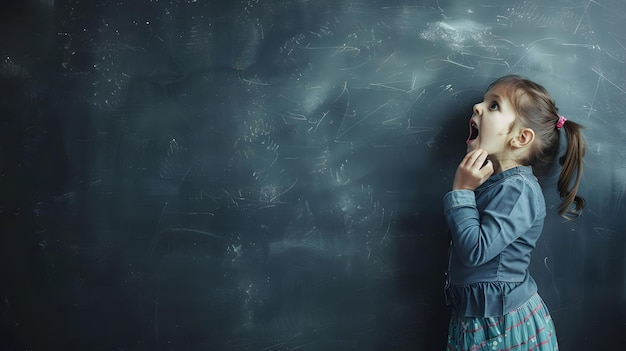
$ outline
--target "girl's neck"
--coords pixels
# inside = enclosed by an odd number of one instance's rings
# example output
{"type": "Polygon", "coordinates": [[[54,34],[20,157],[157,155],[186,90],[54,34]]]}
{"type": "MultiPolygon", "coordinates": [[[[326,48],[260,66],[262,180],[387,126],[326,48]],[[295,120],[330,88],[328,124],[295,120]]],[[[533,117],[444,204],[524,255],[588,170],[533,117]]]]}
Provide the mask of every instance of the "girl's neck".
{"type": "Polygon", "coordinates": [[[500,159],[494,158],[490,160],[493,162],[494,170],[494,174],[500,173],[512,168],[522,165],[520,163],[514,160],[510,159],[500,159]]]}

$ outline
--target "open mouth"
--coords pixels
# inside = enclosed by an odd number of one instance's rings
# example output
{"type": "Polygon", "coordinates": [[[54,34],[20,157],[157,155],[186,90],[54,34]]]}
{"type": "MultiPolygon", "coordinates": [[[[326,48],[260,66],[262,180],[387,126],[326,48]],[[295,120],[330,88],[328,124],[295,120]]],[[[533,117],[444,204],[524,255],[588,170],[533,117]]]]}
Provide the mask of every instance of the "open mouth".
{"type": "Polygon", "coordinates": [[[470,127],[469,138],[468,136],[467,142],[468,144],[472,142],[478,137],[479,133],[478,127],[474,121],[470,121],[470,127]]]}

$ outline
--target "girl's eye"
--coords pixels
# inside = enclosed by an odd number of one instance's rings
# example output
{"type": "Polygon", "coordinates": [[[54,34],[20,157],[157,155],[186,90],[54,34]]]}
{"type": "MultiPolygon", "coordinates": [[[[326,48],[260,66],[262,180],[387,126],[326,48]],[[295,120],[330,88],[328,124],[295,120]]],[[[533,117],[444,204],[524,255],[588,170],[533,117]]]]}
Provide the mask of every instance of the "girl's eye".
{"type": "Polygon", "coordinates": [[[494,110],[494,111],[499,109],[499,106],[497,102],[492,102],[490,106],[489,107],[490,110],[494,110]]]}

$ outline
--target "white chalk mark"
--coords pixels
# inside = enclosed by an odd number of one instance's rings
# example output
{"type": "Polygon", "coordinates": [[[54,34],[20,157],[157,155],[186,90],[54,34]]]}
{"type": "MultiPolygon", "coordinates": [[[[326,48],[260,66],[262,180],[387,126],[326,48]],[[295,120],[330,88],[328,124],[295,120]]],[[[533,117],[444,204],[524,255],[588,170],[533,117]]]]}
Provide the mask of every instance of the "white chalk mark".
{"type": "Polygon", "coordinates": [[[523,47],[523,44],[517,44],[510,40],[506,39],[495,39],[494,42],[497,41],[502,41],[510,44],[514,46],[520,48],[518,47],[523,47]]]}
{"type": "Polygon", "coordinates": [[[315,133],[316,133],[319,127],[323,121],[329,113],[331,111],[325,111],[322,115],[322,116],[316,125],[313,131],[315,133]]]}
{"type": "Polygon", "coordinates": [[[343,132],[338,135],[337,135],[336,139],[339,139],[351,130],[362,123],[371,116],[380,110],[385,107],[393,101],[393,99],[392,99],[381,105],[373,111],[368,114],[352,125],[344,130],[343,132]]]}
{"type": "Polygon", "coordinates": [[[203,230],[188,228],[165,228],[160,231],[160,235],[167,232],[178,233],[184,233],[197,234],[201,235],[218,239],[225,239],[222,236],[203,230]]]}
{"type": "Polygon", "coordinates": [[[390,90],[397,91],[405,93],[407,91],[399,88],[389,86],[382,83],[370,83],[370,86],[380,87],[385,89],[386,90],[390,90]]]}
{"type": "Polygon", "coordinates": [[[548,38],[544,38],[536,40],[537,41],[532,42],[528,45],[528,49],[526,51],[515,64],[511,66],[511,69],[515,68],[521,61],[525,59],[525,58],[534,48],[537,43],[542,41],[551,40],[555,40],[558,38],[550,37],[546,37],[548,38]]]}
{"type": "Polygon", "coordinates": [[[377,69],[376,72],[379,72],[382,67],[384,67],[388,61],[396,55],[396,53],[395,51],[385,59],[377,69]]]}
{"type": "Polygon", "coordinates": [[[364,62],[360,64],[355,66],[344,68],[339,69],[343,71],[349,70],[352,70],[357,69],[366,65],[366,62],[364,62]]]}
{"type": "MultiPolygon", "coordinates": [[[[347,88],[347,81],[344,81],[341,92],[334,101],[335,104],[346,92],[348,95],[348,102],[350,98],[350,93],[347,88]]],[[[323,120],[324,120],[329,113],[329,111],[327,111],[323,113],[322,117],[317,123],[313,131],[315,133],[316,133],[323,120]]],[[[349,101],[346,105],[346,109],[349,104],[349,101]]]]}
{"type": "MultiPolygon", "coordinates": [[[[426,91],[426,89],[422,89],[422,90],[419,94],[414,100],[414,102],[417,102],[423,95],[424,97],[424,95],[426,91]]],[[[416,89],[412,89],[411,91],[415,90],[416,89]]]]}
{"type": "Polygon", "coordinates": [[[252,85],[257,85],[268,86],[269,84],[267,83],[256,81],[249,79],[244,79],[246,78],[242,79],[245,82],[252,85]]]}
{"type": "Polygon", "coordinates": [[[622,60],[614,56],[608,52],[605,52],[607,56],[608,56],[618,62],[622,64],[626,63],[622,60]]]}
{"type": "Polygon", "coordinates": [[[616,38],[615,37],[612,33],[609,32],[608,34],[622,49],[626,50],[626,46],[625,46],[616,38]]]}
{"type": "Polygon", "coordinates": [[[592,44],[583,44],[567,43],[563,43],[562,46],[577,47],[581,47],[590,49],[594,49],[596,46],[592,44]]]}
{"type": "Polygon", "coordinates": [[[594,72],[595,72],[599,75],[598,78],[594,93],[587,117],[587,119],[589,119],[594,109],[594,106],[599,88],[600,82],[602,78],[602,75],[598,72],[594,70],[594,72]]]}
{"type": "Polygon", "coordinates": [[[285,190],[279,194],[270,199],[269,203],[273,202],[280,197],[295,187],[299,180],[299,178],[296,178],[293,184],[290,186],[285,190]]]}
{"type": "Polygon", "coordinates": [[[613,9],[608,7],[596,1],[592,0],[589,2],[592,2],[600,7],[605,9],[606,10],[613,12],[615,10],[613,9]]]}
{"type": "Polygon", "coordinates": [[[291,120],[302,121],[306,121],[307,119],[307,117],[305,115],[296,113],[289,111],[287,111],[287,116],[281,114],[281,118],[282,118],[284,123],[287,124],[289,124],[287,120],[287,118],[291,120]]]}
{"type": "Polygon", "coordinates": [[[342,91],[341,92],[334,101],[335,102],[336,102],[342,97],[344,93],[347,93],[348,95],[348,101],[350,98],[350,93],[348,89],[347,88],[347,81],[344,81],[344,83],[342,87],[342,91]]]}
{"type": "Polygon", "coordinates": [[[406,132],[402,133],[405,135],[410,134],[414,134],[427,132],[431,132],[435,129],[431,127],[422,127],[416,126],[406,127],[406,132]]]}
{"type": "MultiPolygon", "coordinates": [[[[444,62],[459,66],[468,69],[473,70],[476,68],[456,62],[449,59],[432,59],[430,60],[425,62],[425,66],[430,63],[435,62],[444,62]]],[[[444,67],[443,67],[439,69],[431,69],[427,67],[425,67],[427,70],[432,71],[438,71],[444,69],[444,67]]]]}
{"type": "Polygon", "coordinates": [[[417,80],[417,72],[413,72],[412,76],[411,85],[411,91],[415,89],[416,88],[417,80]]]}
{"type": "MultiPolygon", "coordinates": [[[[430,148],[432,148],[436,141],[436,137],[441,133],[442,129],[440,129],[440,130],[433,134],[430,139],[426,142],[426,145],[430,148]]],[[[432,128],[431,129],[432,131],[432,128]]]]}
{"type": "Polygon", "coordinates": [[[577,32],[580,26],[583,19],[587,13],[589,6],[592,2],[595,2],[592,0],[590,1],[589,1],[585,7],[585,8],[582,15],[581,16],[579,21],[574,31],[574,34],[577,34],[577,32]]]}
{"type": "MultiPolygon", "coordinates": [[[[386,120],[381,123],[384,125],[390,125],[399,120],[405,119],[404,118],[404,116],[400,116],[392,118],[386,120]]],[[[409,118],[409,122],[410,124],[410,120],[409,118]]]]}
{"type": "Polygon", "coordinates": [[[592,71],[599,75],[599,77],[606,81],[612,85],[624,94],[626,94],[626,90],[619,86],[617,84],[610,80],[595,68],[592,68],[592,71]]]}

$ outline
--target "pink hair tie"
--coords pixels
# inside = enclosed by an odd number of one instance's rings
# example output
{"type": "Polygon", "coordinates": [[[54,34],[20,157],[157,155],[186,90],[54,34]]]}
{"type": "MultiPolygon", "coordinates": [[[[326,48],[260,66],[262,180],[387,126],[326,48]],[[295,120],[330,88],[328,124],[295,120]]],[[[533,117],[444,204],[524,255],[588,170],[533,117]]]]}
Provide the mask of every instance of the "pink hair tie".
{"type": "Polygon", "coordinates": [[[556,128],[558,129],[562,128],[565,123],[568,120],[563,116],[559,116],[559,118],[556,124],[556,128]]]}

